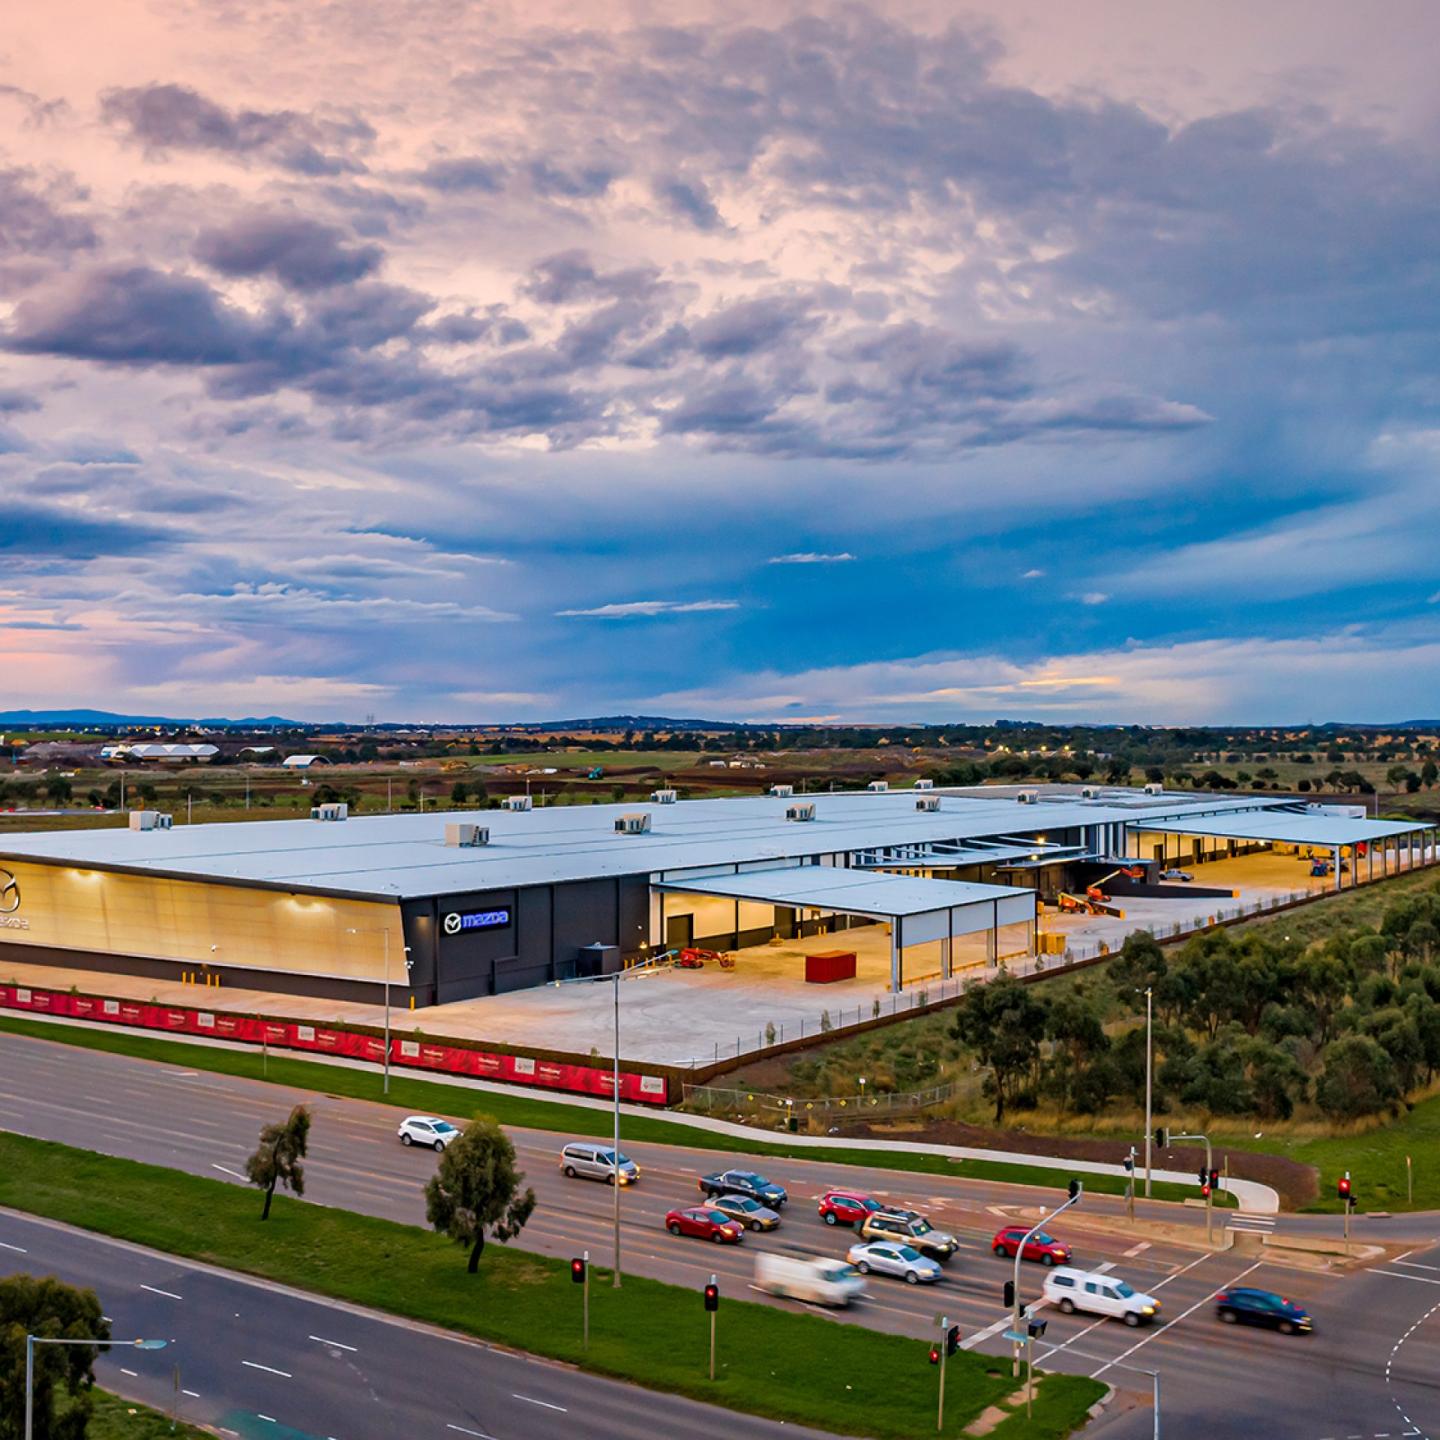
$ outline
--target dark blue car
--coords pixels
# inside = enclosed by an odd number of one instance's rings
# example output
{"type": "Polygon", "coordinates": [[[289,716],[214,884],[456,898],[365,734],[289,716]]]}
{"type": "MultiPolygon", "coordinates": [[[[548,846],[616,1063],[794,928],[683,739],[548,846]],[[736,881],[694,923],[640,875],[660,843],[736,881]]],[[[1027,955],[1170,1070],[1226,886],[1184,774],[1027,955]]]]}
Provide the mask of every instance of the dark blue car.
{"type": "Polygon", "coordinates": [[[740,1195],[756,1199],[769,1208],[777,1210],[788,1201],[787,1191],[781,1186],[756,1173],[737,1170],[708,1174],[699,1180],[699,1188],[708,1196],[740,1195]]]}
{"type": "Polygon", "coordinates": [[[1313,1322],[1308,1312],[1300,1305],[1275,1293],[1248,1287],[1238,1287],[1216,1294],[1216,1311],[1218,1318],[1225,1323],[1258,1325],[1279,1330],[1283,1334],[1309,1333],[1313,1328],[1313,1322]]]}

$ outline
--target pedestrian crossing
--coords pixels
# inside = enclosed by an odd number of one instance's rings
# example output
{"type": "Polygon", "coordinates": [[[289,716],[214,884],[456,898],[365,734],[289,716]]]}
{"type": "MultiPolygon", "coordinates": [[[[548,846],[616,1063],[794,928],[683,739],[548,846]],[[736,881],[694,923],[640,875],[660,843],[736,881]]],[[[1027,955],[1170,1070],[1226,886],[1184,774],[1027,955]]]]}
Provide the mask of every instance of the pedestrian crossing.
{"type": "Polygon", "coordinates": [[[1238,1211],[1228,1218],[1228,1228],[1235,1231],[1242,1231],[1251,1233],[1268,1234],[1275,1230],[1276,1216],[1265,1214],[1238,1211]]]}

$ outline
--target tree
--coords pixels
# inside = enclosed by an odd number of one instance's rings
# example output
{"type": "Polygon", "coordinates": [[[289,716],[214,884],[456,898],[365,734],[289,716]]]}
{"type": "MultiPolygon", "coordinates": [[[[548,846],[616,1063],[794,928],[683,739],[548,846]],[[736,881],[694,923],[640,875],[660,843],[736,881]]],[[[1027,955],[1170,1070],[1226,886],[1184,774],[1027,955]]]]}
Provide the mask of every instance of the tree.
{"type": "Polygon", "coordinates": [[[73,797],[73,784],[68,778],[61,776],[53,776],[46,782],[46,793],[51,802],[58,805],[68,802],[73,797]]]}
{"type": "Polygon", "coordinates": [[[1440,768],[1434,758],[1427,758],[1421,768],[1420,777],[1422,784],[1427,788],[1433,788],[1440,779],[1440,768]]]}
{"type": "Polygon", "coordinates": [[[1374,1039],[1366,1035],[1350,1034],[1337,1039],[1325,1050],[1324,1067],[1315,1087],[1316,1103],[1326,1114],[1339,1119],[1353,1119],[1374,1113],[1399,1097],[1399,1089],[1394,1067],[1386,1053],[1374,1039]]]}
{"type": "MultiPolygon", "coordinates": [[[[37,1278],[21,1272],[0,1280],[0,1440],[18,1440],[22,1433],[27,1333],[56,1338],[109,1338],[110,1329],[94,1292],[65,1284],[54,1277],[37,1278]]],[[[91,1411],[90,1390],[94,1382],[93,1366],[99,1348],[83,1345],[35,1346],[33,1400],[35,1440],[84,1440],[91,1411]],[[66,1399],[63,1416],[57,1416],[57,1402],[63,1393],[66,1399]]]]}
{"type": "Polygon", "coordinates": [[[1021,1082],[1038,1061],[1046,1016],[1046,1005],[1032,993],[1031,988],[1010,977],[971,987],[965,992],[957,1008],[951,1035],[974,1051],[981,1064],[991,1070],[990,1086],[996,1099],[995,1122],[1003,1121],[1006,1100],[1014,1101],[1021,1082]]]}
{"type": "Polygon", "coordinates": [[[259,1147],[247,1162],[246,1173],[251,1183],[265,1190],[265,1198],[262,1220],[268,1219],[275,1189],[282,1184],[298,1197],[304,1192],[303,1161],[307,1152],[310,1117],[307,1107],[299,1105],[292,1110],[286,1121],[265,1126],[261,1131],[259,1147]]]}
{"type": "Polygon", "coordinates": [[[452,788],[451,797],[451,804],[457,807],[462,807],[467,801],[467,789],[464,781],[457,781],[452,788]]]}
{"type": "Polygon", "coordinates": [[[443,1153],[435,1174],[426,1186],[427,1219],[434,1229],[469,1249],[467,1272],[476,1273],[488,1230],[493,1238],[503,1243],[518,1235],[535,1208],[536,1198],[532,1188],[519,1189],[525,1177],[517,1167],[514,1146],[491,1116],[477,1116],[443,1153]]]}

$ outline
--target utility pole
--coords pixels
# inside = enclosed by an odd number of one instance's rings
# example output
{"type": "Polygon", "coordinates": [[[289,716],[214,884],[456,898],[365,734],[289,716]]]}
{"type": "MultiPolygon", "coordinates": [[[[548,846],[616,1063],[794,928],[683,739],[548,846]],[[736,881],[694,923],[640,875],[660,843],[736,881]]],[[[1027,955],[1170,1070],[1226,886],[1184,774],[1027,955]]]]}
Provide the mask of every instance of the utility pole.
{"type": "Polygon", "coordinates": [[[946,1364],[948,1349],[949,1320],[947,1316],[940,1316],[939,1321],[941,1336],[939,1347],[939,1391],[937,1413],[937,1434],[943,1432],[946,1364]]]}
{"type": "Polygon", "coordinates": [[[1129,1155],[1124,1163],[1127,1171],[1126,1200],[1128,1219],[1133,1223],[1135,1216],[1135,1169],[1137,1154],[1136,1149],[1133,1144],[1130,1148],[1129,1155]]]}
{"type": "Polygon", "coordinates": [[[1204,1185],[1205,1198],[1206,1244],[1210,1246],[1212,1231],[1212,1203],[1214,1186],[1210,1178],[1215,1174],[1212,1162],[1212,1148],[1210,1139],[1204,1134],[1172,1134],[1168,1136],[1170,1143],[1185,1141],[1200,1141],[1204,1143],[1206,1156],[1204,1185]]]}
{"type": "Polygon", "coordinates": [[[1152,1170],[1151,1138],[1152,1132],[1153,1070],[1153,989],[1146,987],[1146,1109],[1144,1146],[1145,1198],[1151,1198],[1152,1170]]]}
{"type": "MultiPolygon", "coordinates": [[[[1069,1198],[1053,1212],[1043,1216],[1026,1233],[1016,1248],[1013,1279],[1010,1289],[1011,1315],[1011,1335],[1019,1335],[1021,1312],[1019,1289],[1020,1270],[1025,1247],[1033,1236],[1062,1213],[1078,1203],[1083,1197],[1083,1185],[1077,1178],[1069,1181],[1069,1198]]],[[[1012,1378],[1018,1378],[1020,1358],[1019,1353],[1019,1339],[1013,1341],[1012,1378]]]]}

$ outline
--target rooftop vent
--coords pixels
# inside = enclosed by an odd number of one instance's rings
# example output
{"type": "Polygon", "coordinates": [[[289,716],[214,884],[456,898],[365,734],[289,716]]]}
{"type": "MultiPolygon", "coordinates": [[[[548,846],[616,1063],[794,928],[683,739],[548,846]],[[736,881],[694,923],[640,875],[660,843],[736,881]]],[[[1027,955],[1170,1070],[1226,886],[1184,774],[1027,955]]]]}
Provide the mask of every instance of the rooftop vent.
{"type": "Polygon", "coordinates": [[[816,816],[816,807],[814,801],[803,801],[790,804],[786,810],[786,819],[790,821],[813,821],[816,816]]]}
{"type": "Polygon", "coordinates": [[[1158,783],[1147,783],[1144,787],[1144,793],[1148,795],[1158,796],[1164,794],[1164,788],[1162,784],[1158,783]]]}
{"type": "Polygon", "coordinates": [[[673,804],[677,802],[677,791],[672,788],[662,788],[652,792],[650,797],[653,803],[660,804],[673,804]]]}
{"type": "Polygon", "coordinates": [[[645,834],[650,832],[651,826],[651,815],[647,812],[632,812],[617,817],[614,823],[614,829],[617,834],[645,834]]]}
{"type": "Polygon", "coordinates": [[[532,798],[528,795],[515,795],[504,798],[503,808],[512,812],[530,811],[532,807],[532,798]]]}
{"type": "Polygon", "coordinates": [[[871,792],[878,793],[888,791],[889,785],[887,781],[881,780],[869,782],[866,788],[871,792]]]}
{"type": "Polygon", "coordinates": [[[794,787],[790,784],[775,784],[770,787],[769,794],[778,798],[788,798],[794,795],[794,787]]]}
{"type": "Polygon", "coordinates": [[[914,789],[918,791],[926,791],[933,790],[935,782],[931,779],[923,778],[915,780],[914,789]]]}
{"type": "Polygon", "coordinates": [[[1017,794],[1016,798],[1019,803],[1026,804],[1037,804],[1039,799],[1039,794],[1038,790],[1032,789],[1022,789],[1017,794]]]}
{"type": "Polygon", "coordinates": [[[1097,800],[1100,796],[1100,791],[1099,787],[1093,786],[1082,786],[1080,793],[1082,800],[1097,800]]]}
{"type": "Polygon", "coordinates": [[[941,796],[933,794],[916,796],[915,807],[918,812],[934,812],[939,810],[941,805],[941,796]]]}
{"type": "Polygon", "coordinates": [[[447,846],[464,848],[488,845],[490,838],[489,827],[473,823],[459,822],[449,822],[445,828],[445,842],[447,846]]]}
{"type": "Polygon", "coordinates": [[[170,814],[151,810],[141,810],[129,812],[129,829],[139,831],[158,829],[172,829],[173,818],[170,814]]]}
{"type": "Polygon", "coordinates": [[[348,817],[348,804],[344,802],[330,802],[313,807],[311,811],[312,820],[332,822],[345,821],[348,817]]]}

